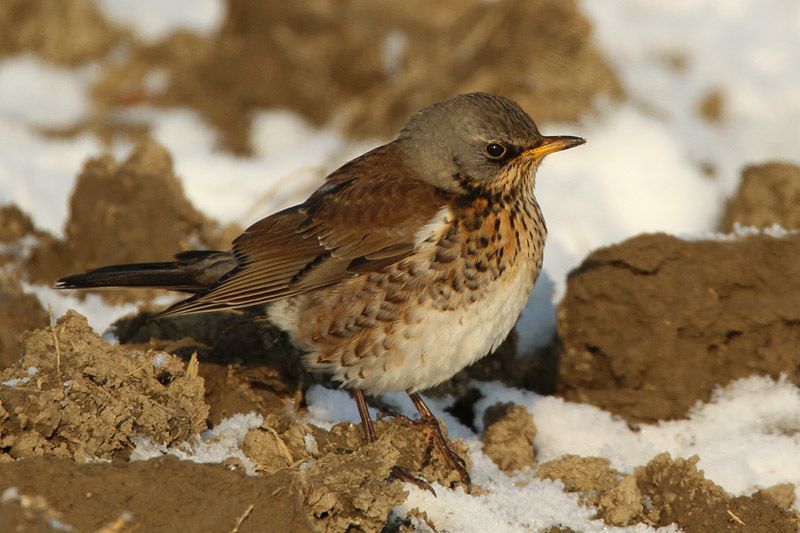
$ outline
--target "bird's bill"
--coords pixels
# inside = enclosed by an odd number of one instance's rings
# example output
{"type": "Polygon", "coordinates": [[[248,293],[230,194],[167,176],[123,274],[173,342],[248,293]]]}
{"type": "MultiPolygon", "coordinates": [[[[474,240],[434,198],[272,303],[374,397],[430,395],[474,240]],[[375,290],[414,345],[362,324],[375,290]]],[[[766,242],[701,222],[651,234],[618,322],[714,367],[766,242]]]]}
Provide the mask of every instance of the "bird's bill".
{"type": "Polygon", "coordinates": [[[586,143],[585,139],[573,136],[545,136],[537,146],[527,150],[520,155],[520,157],[525,157],[540,158],[546,155],[571,148],[586,143]]]}

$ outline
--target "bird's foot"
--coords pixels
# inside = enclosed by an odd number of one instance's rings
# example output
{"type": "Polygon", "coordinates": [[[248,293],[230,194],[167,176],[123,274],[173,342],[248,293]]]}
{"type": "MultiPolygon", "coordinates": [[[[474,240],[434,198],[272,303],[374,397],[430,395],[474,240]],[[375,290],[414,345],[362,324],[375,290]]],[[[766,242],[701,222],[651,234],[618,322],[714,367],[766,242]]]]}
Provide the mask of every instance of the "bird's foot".
{"type": "Polygon", "coordinates": [[[424,453],[423,468],[430,464],[434,447],[438,448],[452,468],[458,472],[462,482],[466,487],[466,492],[470,494],[471,488],[471,479],[464,460],[460,455],[453,451],[442,431],[439,421],[434,417],[424,417],[418,422],[425,425],[428,435],[428,442],[424,453]]]}
{"type": "MultiPolygon", "coordinates": [[[[400,413],[396,413],[379,411],[377,415],[377,419],[392,418],[403,422],[413,426],[422,426],[428,435],[427,442],[423,457],[422,468],[430,465],[434,448],[438,449],[442,454],[447,462],[453,469],[457,471],[462,482],[465,486],[468,493],[471,491],[471,479],[466,466],[464,459],[451,448],[448,441],[443,432],[440,424],[437,418],[433,416],[424,416],[416,420],[400,413]]],[[[401,467],[394,467],[404,470],[409,476],[414,477],[406,470],[401,467]]]]}
{"type": "Polygon", "coordinates": [[[397,480],[411,483],[421,489],[429,491],[435,498],[437,496],[432,486],[424,479],[414,475],[407,469],[398,465],[393,466],[387,479],[391,481],[397,480]]]}

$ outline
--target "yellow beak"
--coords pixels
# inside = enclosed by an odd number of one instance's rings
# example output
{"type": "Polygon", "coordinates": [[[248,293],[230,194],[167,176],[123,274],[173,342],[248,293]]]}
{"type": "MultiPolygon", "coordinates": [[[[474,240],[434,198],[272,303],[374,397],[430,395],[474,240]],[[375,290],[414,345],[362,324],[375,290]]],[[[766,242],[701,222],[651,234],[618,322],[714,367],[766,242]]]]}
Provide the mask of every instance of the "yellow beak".
{"type": "Polygon", "coordinates": [[[541,158],[549,154],[571,148],[586,143],[585,139],[573,136],[544,136],[538,145],[523,152],[519,157],[526,157],[541,158]]]}

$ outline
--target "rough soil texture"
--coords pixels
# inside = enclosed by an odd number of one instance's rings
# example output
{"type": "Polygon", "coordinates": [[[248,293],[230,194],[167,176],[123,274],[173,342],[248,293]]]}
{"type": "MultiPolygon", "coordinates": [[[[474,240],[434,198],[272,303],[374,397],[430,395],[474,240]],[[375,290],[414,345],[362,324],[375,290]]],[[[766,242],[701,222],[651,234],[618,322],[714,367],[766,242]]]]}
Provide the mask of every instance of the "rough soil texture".
{"type": "MultiPolygon", "coordinates": [[[[149,139],[139,144],[124,163],[116,163],[110,155],[88,160],[79,177],[70,201],[70,213],[63,241],[47,235],[33,251],[26,267],[27,273],[33,281],[49,285],[62,276],[112,264],[170,260],[180,250],[203,248],[230,248],[230,234],[196,210],[185,197],[180,182],[173,172],[171,157],[165,149],[149,139]]],[[[137,301],[144,295],[138,291],[99,291],[103,296],[113,302],[137,301]]]]}
{"type": "MultiPolygon", "coordinates": [[[[336,122],[352,135],[391,137],[414,109],[459,92],[486,90],[516,98],[540,123],[576,120],[590,111],[595,100],[623,96],[616,77],[593,43],[591,27],[572,0],[404,2],[349,0],[337,3],[230,0],[220,33],[207,38],[182,31],[149,46],[105,20],[90,0],[10,0],[0,4],[0,57],[27,52],[64,67],[99,60],[100,78],[93,90],[93,110],[86,122],[49,134],[68,135],[88,129],[107,142],[120,136],[141,142],[126,162],[103,157],[88,161],[75,187],[63,242],[36,230],[29,217],[13,206],[0,207],[0,507],[0,522],[6,530],[47,531],[63,523],[82,531],[173,531],[177,525],[192,531],[304,531],[381,530],[405,492],[391,477],[394,466],[451,487],[461,481],[435,448],[426,462],[427,429],[400,417],[378,420],[379,441],[367,446],[359,426],[343,423],[326,430],[302,422],[305,389],[322,378],[303,372],[299,354],[270,326],[256,323],[254,314],[214,314],[153,321],[153,310],[119,321],[113,328],[121,344],[111,346],[94,334],[80,315],[68,314],[51,327],[45,309],[19,289],[20,278],[50,284],[60,276],[111,263],[166,260],[184,248],[227,248],[237,228],[222,229],[187,202],[166,151],[147,138],[148,124],[130,122],[118,111],[142,104],[197,109],[220,133],[220,145],[239,154],[251,151],[250,125],[254,111],[284,107],[301,112],[315,124],[336,122]],[[238,460],[204,466],[167,457],[138,462],[127,461],[135,434],[166,444],[186,442],[230,415],[253,411],[263,414],[265,423],[247,434],[241,447],[259,473],[246,477],[238,460]]],[[[777,239],[757,237],[727,242],[688,242],[652,234],[595,252],[572,276],[558,319],[563,352],[551,347],[535,358],[516,359],[514,335],[496,352],[433,391],[457,398],[452,412],[472,428],[477,392],[470,379],[496,380],[546,393],[559,388],[568,399],[591,402],[638,422],[683,416],[694,401],[707,399],[713,386],[753,373],[786,374],[799,383],[797,347],[800,343],[800,237],[777,239]]],[[[534,422],[522,406],[501,404],[486,410],[483,449],[508,474],[533,467],[541,478],[559,480],[611,525],[676,523],[686,531],[797,531],[793,485],[776,485],[746,497],[731,497],[697,470],[695,461],[660,456],[630,475],[612,470],[607,459],[571,456],[535,465],[534,422]]],[[[746,169],[740,193],[730,202],[723,229],[734,223],[798,227],[798,167],[774,163],[746,169]]],[[[714,89],[698,102],[698,112],[712,122],[725,122],[725,95],[714,89]]],[[[114,302],[150,299],[153,291],[104,292],[114,302]]],[[[687,58],[675,55],[664,59],[685,70],[687,58]]],[[[462,442],[450,444],[468,460],[462,442]]]]}
{"type": "Polygon", "coordinates": [[[538,122],[572,121],[591,108],[597,96],[618,97],[623,93],[613,72],[593,43],[591,27],[573,1],[545,0],[488,3],[480,1],[405,2],[349,0],[332,5],[324,2],[296,3],[250,0],[229,0],[226,19],[218,34],[209,39],[186,33],[178,33],[153,46],[136,48],[129,59],[111,68],[95,88],[98,110],[145,103],[161,105],[189,105],[199,110],[220,133],[222,146],[239,154],[251,151],[249,129],[252,111],[269,108],[289,108],[299,111],[315,123],[323,124],[335,117],[334,113],[345,108],[347,131],[360,136],[391,136],[420,107],[455,94],[478,90],[500,93],[516,99],[538,122]],[[166,80],[166,86],[153,87],[154,76],[166,80]]]}
{"type": "Polygon", "coordinates": [[[185,365],[178,357],[162,352],[141,352],[110,345],[95,335],[82,315],[70,311],[53,326],[26,334],[23,339],[22,358],[0,374],[0,459],[50,455],[83,461],[90,458],[111,458],[126,455],[131,448],[130,437],[141,434],[159,443],[170,444],[185,440],[205,428],[208,409],[203,400],[203,380],[198,375],[196,359],[185,365]]]}
{"type": "MultiPolygon", "coordinates": [[[[17,495],[0,505],[0,516],[9,515],[8,522],[32,527],[53,518],[87,531],[122,520],[122,525],[158,532],[172,526],[157,521],[168,515],[193,530],[228,530],[252,503],[245,530],[259,531],[282,524],[290,530],[340,531],[355,527],[361,530],[378,530],[387,522],[391,509],[403,501],[406,492],[391,476],[397,465],[430,481],[456,487],[461,480],[435,447],[429,461],[424,460],[428,434],[426,428],[402,418],[381,419],[377,424],[379,442],[366,446],[361,427],[345,422],[328,431],[296,421],[296,408],[274,408],[260,428],[249,432],[241,448],[259,469],[256,478],[230,471],[236,464],[207,466],[164,458],[146,462],[123,462],[131,448],[131,437],[141,434],[166,445],[189,440],[205,428],[209,409],[203,400],[204,390],[196,356],[185,366],[179,357],[161,351],[137,349],[130,345],[111,346],[95,336],[81,315],[69,313],[53,326],[25,335],[23,359],[0,374],[0,492],[16,486],[17,495]],[[91,458],[116,459],[111,464],[79,464],[91,458]],[[160,495],[156,504],[151,496],[155,490],[160,495]],[[54,456],[78,461],[55,461],[54,456]]],[[[466,456],[466,449],[456,441],[454,448],[466,456]]]]}
{"type": "Polygon", "coordinates": [[[29,330],[46,327],[49,323],[49,314],[44,309],[36,296],[23,293],[21,288],[16,279],[0,275],[0,370],[9,366],[19,359],[22,353],[22,348],[19,341],[20,335],[29,330]]]}
{"type": "Polygon", "coordinates": [[[800,165],[781,162],[770,162],[764,164],[748,166],[743,172],[742,180],[736,193],[728,202],[720,226],[721,231],[732,231],[735,222],[746,226],[767,227],[777,224],[786,229],[800,229],[800,165]]]}
{"type": "Polygon", "coordinates": [[[533,442],[536,435],[536,427],[530,414],[523,406],[514,404],[510,403],[497,403],[486,410],[483,417],[484,431],[482,436],[483,450],[497,465],[500,469],[509,474],[527,467],[532,467],[535,463],[535,452],[533,442]]]}
{"type": "Polygon", "coordinates": [[[181,317],[154,319],[152,311],[121,319],[113,325],[113,330],[120,343],[144,350],[158,350],[176,354],[188,360],[196,354],[200,362],[199,374],[205,380],[206,400],[210,407],[209,421],[214,424],[234,414],[254,411],[264,415],[283,413],[291,406],[302,406],[304,390],[311,384],[320,382],[322,378],[305,372],[302,367],[300,354],[289,344],[285,336],[268,324],[259,321],[257,315],[246,313],[212,313],[181,317]]]}
{"type": "Polygon", "coordinates": [[[636,469],[634,475],[623,474],[609,467],[609,462],[606,458],[584,457],[570,455],[538,465],[537,474],[540,478],[560,480],[567,491],[580,493],[583,502],[596,508],[597,516],[610,525],[623,526],[644,523],[657,527],[675,524],[688,533],[709,533],[737,531],[748,532],[795,532],[800,524],[800,515],[791,509],[794,498],[793,486],[780,485],[757,492],[751,496],[732,497],[713,482],[704,478],[703,472],[697,469],[697,458],[673,459],[666,453],[657,456],[646,465],[636,469]]]}
{"type": "Polygon", "coordinates": [[[769,490],[757,492],[751,496],[732,497],[711,481],[704,478],[703,472],[696,468],[697,458],[683,459],[673,459],[667,454],[661,454],[635,472],[638,486],[644,498],[652,505],[646,513],[649,522],[656,526],[661,526],[674,523],[688,533],[710,533],[736,531],[759,533],[796,532],[800,526],[800,516],[791,509],[791,505],[785,505],[770,495],[769,490]]]}
{"type": "Polygon", "coordinates": [[[609,460],[602,458],[568,455],[543,463],[537,467],[536,475],[543,479],[561,480],[567,492],[580,492],[583,503],[597,507],[597,516],[610,525],[620,526],[629,525],[643,521],[642,513],[644,508],[641,493],[633,476],[626,476],[611,468],[609,460]]]}
{"type": "Polygon", "coordinates": [[[752,374],[768,375],[776,378],[781,374],[800,384],[798,347],[800,343],[800,235],[778,238],[758,236],[725,241],[685,241],[663,234],[643,235],[594,252],[569,276],[566,294],[558,309],[558,333],[563,346],[559,375],[559,391],[566,399],[594,404],[635,422],[682,418],[696,401],[707,401],[713,388],[752,374]]]}
{"type": "Polygon", "coordinates": [[[4,0],[0,5],[0,57],[25,52],[33,52],[45,60],[60,65],[74,65],[105,55],[115,42],[124,37],[124,33],[108,23],[91,0],[72,0],[65,2],[58,0],[4,0]]]}

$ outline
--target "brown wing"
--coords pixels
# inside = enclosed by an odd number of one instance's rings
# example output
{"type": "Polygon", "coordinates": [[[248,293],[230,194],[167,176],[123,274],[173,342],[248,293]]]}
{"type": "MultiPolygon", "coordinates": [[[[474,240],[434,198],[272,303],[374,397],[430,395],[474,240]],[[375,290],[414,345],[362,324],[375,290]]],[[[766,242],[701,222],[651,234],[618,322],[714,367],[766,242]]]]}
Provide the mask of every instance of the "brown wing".
{"type": "Polygon", "coordinates": [[[245,307],[263,304],[333,284],[347,277],[379,270],[408,256],[415,248],[415,235],[448,203],[445,193],[422,181],[404,176],[407,172],[384,146],[350,163],[335,173],[305,203],[272,215],[254,224],[234,241],[233,252],[238,266],[204,292],[176,304],[167,310],[164,316],[245,307]],[[384,163],[376,169],[376,161],[384,163]]]}

